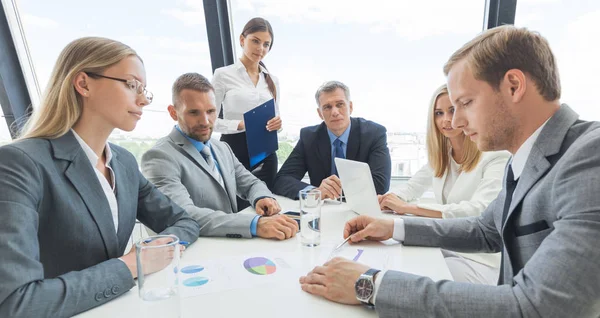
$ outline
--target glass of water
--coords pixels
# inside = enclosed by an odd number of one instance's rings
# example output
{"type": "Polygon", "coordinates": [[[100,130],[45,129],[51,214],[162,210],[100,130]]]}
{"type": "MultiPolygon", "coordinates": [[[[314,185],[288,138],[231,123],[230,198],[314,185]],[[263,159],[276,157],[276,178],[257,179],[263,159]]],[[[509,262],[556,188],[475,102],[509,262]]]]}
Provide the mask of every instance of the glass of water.
{"type": "Polygon", "coordinates": [[[320,230],[321,208],[322,204],[321,193],[318,189],[311,189],[309,190],[303,190],[299,191],[301,222],[300,226],[301,238],[301,243],[306,246],[319,246],[321,235],[320,230]]]}
{"type": "Polygon", "coordinates": [[[173,235],[157,235],[141,239],[136,244],[136,250],[139,296],[144,301],[142,310],[150,315],[143,315],[146,317],[180,317],[180,303],[178,285],[178,271],[180,256],[180,252],[179,239],[173,235]]]}

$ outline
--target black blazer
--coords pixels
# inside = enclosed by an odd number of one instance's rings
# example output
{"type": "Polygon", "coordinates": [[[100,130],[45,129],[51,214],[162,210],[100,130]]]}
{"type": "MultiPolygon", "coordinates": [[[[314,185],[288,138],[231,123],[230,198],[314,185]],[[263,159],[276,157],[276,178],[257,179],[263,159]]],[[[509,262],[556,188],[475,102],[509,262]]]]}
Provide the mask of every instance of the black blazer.
{"type": "MultiPolygon", "coordinates": [[[[310,178],[310,185],[318,187],[324,179],[331,175],[331,145],[326,126],[324,122],[319,125],[302,128],[300,135],[300,139],[292,152],[277,174],[274,187],[274,193],[293,199],[298,199],[298,192],[309,185],[301,181],[307,171],[310,178]]],[[[364,162],[369,164],[372,174],[377,194],[383,194],[389,191],[391,170],[391,160],[387,142],[386,129],[382,125],[360,118],[351,118],[351,128],[346,151],[346,159],[364,162]]]]}

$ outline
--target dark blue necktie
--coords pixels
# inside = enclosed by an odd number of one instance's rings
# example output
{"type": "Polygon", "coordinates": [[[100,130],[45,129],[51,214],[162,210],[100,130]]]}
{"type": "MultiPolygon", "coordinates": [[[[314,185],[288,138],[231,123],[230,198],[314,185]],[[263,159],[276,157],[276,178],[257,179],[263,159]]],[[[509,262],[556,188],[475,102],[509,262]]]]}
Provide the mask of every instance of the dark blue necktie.
{"type": "MultiPolygon", "coordinates": [[[[508,215],[508,212],[512,201],[512,197],[517,184],[517,181],[514,180],[514,176],[511,164],[508,168],[505,187],[506,191],[506,196],[505,201],[502,218],[502,223],[501,228],[503,227],[508,215]]],[[[499,276],[498,285],[504,284],[504,256],[506,248],[504,245],[501,258],[501,264],[499,276]]]]}
{"type": "MultiPolygon", "coordinates": [[[[345,159],[345,157],[342,145],[343,145],[343,143],[339,138],[335,140],[334,140],[333,144],[334,148],[333,147],[334,158],[340,158],[345,159]]],[[[333,160],[333,174],[338,175],[337,168],[335,165],[335,160],[333,160]]]]}

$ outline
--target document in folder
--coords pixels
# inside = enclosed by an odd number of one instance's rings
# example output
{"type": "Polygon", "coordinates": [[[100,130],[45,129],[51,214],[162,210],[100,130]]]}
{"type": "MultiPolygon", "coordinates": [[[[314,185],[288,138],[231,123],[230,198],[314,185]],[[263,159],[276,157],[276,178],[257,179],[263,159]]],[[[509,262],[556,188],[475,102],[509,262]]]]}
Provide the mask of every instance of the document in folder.
{"type": "Polygon", "coordinates": [[[277,131],[267,131],[266,127],[269,120],[275,117],[275,107],[274,100],[272,99],[264,103],[245,113],[244,114],[244,118],[248,151],[250,162],[250,167],[253,168],[267,157],[278,149],[277,131]]]}

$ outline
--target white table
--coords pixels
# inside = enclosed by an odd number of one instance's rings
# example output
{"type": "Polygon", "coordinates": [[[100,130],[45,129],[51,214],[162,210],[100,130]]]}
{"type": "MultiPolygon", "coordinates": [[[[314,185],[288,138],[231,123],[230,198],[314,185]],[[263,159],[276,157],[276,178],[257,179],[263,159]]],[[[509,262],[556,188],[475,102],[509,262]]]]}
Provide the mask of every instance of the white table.
{"type": "MultiPolygon", "coordinates": [[[[346,318],[359,317],[376,317],[375,311],[358,306],[341,305],[306,293],[301,290],[299,283],[260,286],[250,289],[236,289],[189,298],[181,299],[181,317],[242,317],[246,318],[255,317],[265,318],[274,317],[342,317],[346,318]]],[[[322,210],[321,222],[322,246],[317,247],[301,247],[299,234],[293,238],[285,241],[278,241],[256,238],[252,239],[206,238],[202,237],[187,249],[182,257],[181,262],[202,261],[237,255],[246,255],[250,252],[282,253],[300,253],[310,259],[317,259],[322,253],[323,245],[331,249],[331,244],[341,242],[344,223],[357,215],[346,209],[344,204],[325,203],[322,210]]],[[[392,246],[386,246],[394,256],[401,271],[426,276],[435,280],[452,279],[439,248],[407,247],[397,244],[392,246]]],[[[144,313],[146,304],[139,299],[137,286],[122,296],[104,305],[83,313],[79,317],[150,317],[144,313]]],[[[283,198],[277,198],[284,211],[299,211],[299,202],[283,198]]],[[[247,209],[239,213],[254,213],[254,209],[247,209]]],[[[371,244],[365,244],[364,249],[373,248],[371,244]]]]}

